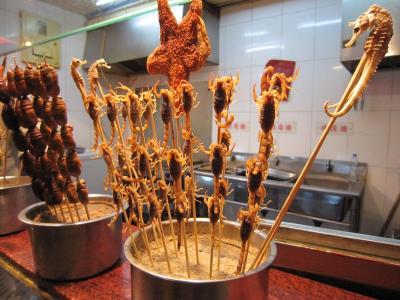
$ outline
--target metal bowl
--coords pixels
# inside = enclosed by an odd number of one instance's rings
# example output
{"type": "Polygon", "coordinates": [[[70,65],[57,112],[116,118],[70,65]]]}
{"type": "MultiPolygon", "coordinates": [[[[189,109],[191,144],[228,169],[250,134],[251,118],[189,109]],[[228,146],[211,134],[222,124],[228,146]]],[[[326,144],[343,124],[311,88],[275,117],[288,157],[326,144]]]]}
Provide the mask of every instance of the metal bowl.
{"type": "Polygon", "coordinates": [[[26,207],[39,201],[32,192],[31,187],[31,178],[27,176],[22,176],[18,177],[14,176],[6,176],[6,184],[4,185],[3,178],[0,178],[0,235],[3,235],[20,231],[24,229],[24,224],[19,221],[17,217],[19,212],[26,207]]]}
{"type": "MultiPolygon", "coordinates": [[[[131,265],[131,295],[132,299],[150,300],[157,299],[183,299],[187,300],[202,299],[211,299],[215,300],[224,299],[236,300],[243,299],[249,300],[262,299],[266,299],[268,295],[268,280],[269,268],[276,255],[276,246],[272,243],[269,255],[265,260],[258,268],[237,277],[225,279],[207,280],[179,279],[165,275],[158,274],[138,263],[132,255],[131,239],[134,238],[136,243],[139,248],[143,247],[142,238],[139,239],[139,232],[135,232],[124,244],[124,253],[131,265]]],[[[231,221],[225,221],[222,233],[223,237],[233,239],[239,239],[239,224],[231,221]]],[[[197,223],[198,233],[210,233],[210,224],[208,219],[204,218],[198,218],[197,223]]],[[[252,239],[252,246],[259,247],[266,237],[265,234],[257,230],[252,239]]],[[[187,233],[193,232],[193,223],[191,219],[186,226],[187,233]]],[[[169,233],[169,223],[163,222],[164,232],[169,233]]],[[[149,233],[149,238],[153,236],[149,233]]],[[[146,230],[150,230],[149,226],[146,230]]]]}
{"type": "MultiPolygon", "coordinates": [[[[120,215],[115,223],[109,226],[110,220],[114,217],[115,213],[96,219],[74,223],[44,223],[33,221],[34,217],[39,213],[46,209],[46,203],[42,202],[30,206],[21,211],[18,218],[28,226],[36,271],[41,277],[56,280],[68,280],[79,279],[89,277],[99,273],[111,267],[120,257],[122,246],[122,220],[120,215]]],[[[89,195],[91,201],[106,201],[113,202],[112,197],[108,195],[93,194],[89,195]]]]}

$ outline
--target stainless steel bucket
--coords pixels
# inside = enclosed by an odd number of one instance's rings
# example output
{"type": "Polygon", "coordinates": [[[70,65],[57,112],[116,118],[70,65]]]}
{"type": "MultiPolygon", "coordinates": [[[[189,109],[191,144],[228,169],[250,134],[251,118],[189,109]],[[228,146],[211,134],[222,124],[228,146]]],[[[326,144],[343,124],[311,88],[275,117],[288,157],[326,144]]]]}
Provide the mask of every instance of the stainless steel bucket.
{"type": "MultiPolygon", "coordinates": [[[[100,273],[113,265],[120,257],[122,246],[122,221],[121,216],[110,226],[108,226],[115,213],[109,215],[102,218],[79,222],[73,224],[39,223],[31,220],[40,212],[46,209],[45,203],[41,202],[30,206],[20,212],[18,216],[21,221],[28,225],[36,271],[41,277],[56,280],[69,280],[85,278],[100,273]]],[[[108,195],[93,194],[89,196],[91,201],[108,201],[112,202],[112,197],[108,195]]]]}
{"type": "MultiPolygon", "coordinates": [[[[132,299],[149,300],[161,299],[172,300],[180,299],[189,300],[197,299],[216,300],[237,300],[242,299],[251,300],[266,299],[268,295],[268,280],[269,268],[276,255],[276,245],[272,244],[268,258],[256,269],[238,277],[221,280],[204,280],[178,279],[164,275],[157,274],[142,265],[138,264],[136,259],[132,255],[132,250],[131,239],[134,238],[138,247],[143,247],[142,240],[139,236],[139,232],[135,232],[131,238],[127,239],[124,245],[124,251],[125,255],[131,264],[131,293],[132,299]]],[[[239,224],[234,222],[224,221],[223,237],[233,239],[239,239],[239,224]]],[[[210,224],[208,219],[202,218],[198,218],[198,233],[210,233],[210,224]]],[[[259,247],[267,235],[257,230],[252,239],[252,245],[259,247]]],[[[193,232],[193,224],[190,220],[186,226],[187,232],[193,232]]],[[[169,234],[169,223],[163,222],[164,231],[169,234]]],[[[148,234],[150,239],[152,234],[148,234]]]]}
{"type": "Polygon", "coordinates": [[[31,187],[31,178],[27,176],[22,176],[18,177],[14,176],[6,176],[6,186],[3,182],[3,177],[0,177],[0,235],[2,235],[16,232],[24,229],[24,224],[20,222],[17,217],[19,212],[26,207],[34,203],[39,201],[32,192],[31,187]]]}

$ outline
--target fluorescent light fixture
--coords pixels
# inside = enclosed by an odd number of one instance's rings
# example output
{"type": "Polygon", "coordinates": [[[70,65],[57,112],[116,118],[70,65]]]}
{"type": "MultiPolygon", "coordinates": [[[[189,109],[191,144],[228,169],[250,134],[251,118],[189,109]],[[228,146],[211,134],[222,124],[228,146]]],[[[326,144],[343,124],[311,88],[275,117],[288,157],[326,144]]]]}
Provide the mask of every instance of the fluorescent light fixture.
{"type": "Polygon", "coordinates": [[[23,44],[28,47],[33,45],[32,44],[30,41],[29,41],[27,41],[23,44]]]}
{"type": "Polygon", "coordinates": [[[278,49],[282,49],[285,47],[281,44],[272,44],[268,45],[262,45],[249,48],[245,49],[246,53],[250,53],[255,52],[266,50],[278,49]]]}
{"type": "Polygon", "coordinates": [[[243,35],[246,37],[251,37],[260,36],[268,34],[268,31],[257,31],[253,32],[247,32],[243,35]]]}
{"type": "Polygon", "coordinates": [[[341,23],[341,19],[331,19],[333,20],[329,20],[318,22],[313,22],[300,24],[297,28],[301,28],[318,27],[330,25],[341,23]]]}
{"type": "Polygon", "coordinates": [[[112,2],[114,2],[114,0],[97,0],[96,2],[96,6],[102,6],[108,4],[112,2]]]}

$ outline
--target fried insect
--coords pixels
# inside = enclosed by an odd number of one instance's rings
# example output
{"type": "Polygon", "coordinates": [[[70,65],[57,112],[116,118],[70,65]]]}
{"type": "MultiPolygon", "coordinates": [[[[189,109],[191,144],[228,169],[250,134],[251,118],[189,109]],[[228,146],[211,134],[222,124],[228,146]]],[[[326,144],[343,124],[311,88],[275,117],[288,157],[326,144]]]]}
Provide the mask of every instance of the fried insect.
{"type": "Polygon", "coordinates": [[[174,214],[179,226],[178,233],[178,240],[177,242],[178,246],[178,250],[180,249],[182,241],[182,235],[183,231],[182,226],[182,222],[184,222],[184,218],[187,216],[188,210],[188,200],[185,193],[182,192],[177,194],[175,199],[174,206],[174,214]]]}
{"type": "Polygon", "coordinates": [[[66,157],[68,172],[72,175],[70,176],[79,177],[79,175],[80,177],[82,164],[75,150],[68,149],[66,157]]]}
{"type": "Polygon", "coordinates": [[[276,94],[268,91],[263,91],[260,97],[256,97],[255,87],[253,87],[253,101],[257,104],[260,114],[259,121],[261,129],[266,133],[272,130],[277,112],[277,103],[280,103],[274,99],[276,94]]]}
{"type": "Polygon", "coordinates": [[[93,122],[94,132],[94,140],[92,148],[93,152],[97,149],[98,145],[98,141],[100,132],[99,122],[100,113],[101,109],[95,96],[91,95],[89,95],[87,99],[87,108],[89,115],[93,122]]]}
{"type": "Polygon", "coordinates": [[[58,82],[58,76],[56,71],[53,66],[49,65],[45,60],[44,64],[43,64],[39,66],[41,79],[46,89],[47,94],[53,98],[58,96],[60,92],[60,88],[58,82]]]}
{"type": "Polygon", "coordinates": [[[67,159],[66,155],[63,154],[59,156],[58,161],[58,165],[60,173],[66,178],[69,178],[71,175],[69,171],[67,160],[67,159]]]}
{"type": "Polygon", "coordinates": [[[26,96],[25,96],[21,98],[23,99],[17,100],[17,102],[19,105],[18,113],[17,113],[19,118],[19,122],[22,127],[29,129],[37,125],[38,120],[34,109],[33,104],[30,98],[26,96]]]}
{"type": "Polygon", "coordinates": [[[76,148],[76,144],[73,135],[73,127],[71,124],[67,124],[63,126],[62,125],[60,132],[61,132],[61,136],[64,147],[68,149],[74,149],[76,148]]]}
{"type": "Polygon", "coordinates": [[[268,167],[268,159],[272,150],[274,141],[273,136],[271,131],[270,131],[266,133],[264,131],[260,131],[259,134],[260,145],[258,154],[259,160],[263,165],[263,170],[266,170],[268,167]]]}
{"type": "Polygon", "coordinates": [[[163,97],[162,98],[163,101],[161,107],[161,118],[164,125],[164,131],[162,147],[165,149],[168,144],[170,126],[172,126],[171,121],[172,123],[172,107],[174,104],[174,96],[172,92],[170,90],[166,89],[161,89],[159,95],[155,89],[155,95],[159,98],[163,97]]]}
{"type": "Polygon", "coordinates": [[[83,179],[78,180],[77,189],[78,199],[81,204],[86,205],[89,203],[89,192],[86,183],[87,182],[83,179]]]}
{"type": "Polygon", "coordinates": [[[12,132],[12,139],[17,150],[23,152],[25,152],[28,148],[28,143],[25,136],[20,129],[18,129],[12,132]]]}
{"type": "Polygon", "coordinates": [[[238,266],[237,267],[236,274],[240,274],[242,270],[244,259],[245,259],[246,245],[249,241],[251,234],[258,225],[260,219],[258,215],[259,207],[256,203],[256,205],[249,205],[248,211],[239,210],[238,217],[241,222],[240,231],[240,237],[242,242],[241,244],[241,248],[238,266]]]}
{"type": "Polygon", "coordinates": [[[43,118],[44,108],[44,104],[45,102],[42,97],[38,96],[34,96],[33,101],[33,106],[35,113],[39,118],[43,118]]]}
{"type": "Polygon", "coordinates": [[[34,127],[30,129],[29,129],[26,135],[28,143],[29,149],[31,152],[37,155],[40,155],[45,151],[46,145],[43,139],[43,137],[39,128],[38,127],[34,127]]]}
{"type": "Polygon", "coordinates": [[[8,95],[11,97],[17,97],[18,93],[17,92],[15,81],[14,71],[10,70],[7,72],[7,81],[8,95]]]}
{"type": "Polygon", "coordinates": [[[115,103],[111,94],[107,94],[105,97],[106,104],[107,108],[107,112],[106,112],[108,120],[109,120],[111,128],[110,140],[109,143],[111,145],[113,143],[115,135],[116,127],[117,112],[117,108],[115,103]]]}
{"type": "Polygon", "coordinates": [[[18,65],[16,61],[16,59],[14,56],[14,62],[15,66],[14,71],[14,78],[16,90],[17,97],[27,96],[27,88],[24,77],[24,72],[18,65]]]}
{"type": "Polygon", "coordinates": [[[67,108],[64,99],[58,96],[52,98],[51,107],[51,111],[53,115],[54,120],[58,125],[63,126],[67,123],[67,108]]]}
{"type": "Polygon", "coordinates": [[[47,93],[46,88],[41,79],[41,73],[39,67],[38,67],[34,70],[33,71],[33,75],[30,80],[33,87],[34,87],[32,93],[35,96],[39,96],[43,98],[43,99],[47,99],[48,98],[48,94],[47,93]]]}
{"type": "Polygon", "coordinates": [[[268,66],[264,71],[262,75],[261,80],[260,86],[262,91],[276,91],[276,96],[278,101],[286,101],[288,97],[288,93],[291,88],[290,84],[297,78],[298,74],[298,68],[293,75],[288,77],[283,73],[275,73],[273,66],[268,66]]]}
{"type": "Polygon", "coordinates": [[[2,118],[5,125],[9,130],[18,130],[20,126],[19,123],[17,115],[14,108],[14,104],[13,101],[11,101],[3,105],[2,114],[2,118]]]}
{"type": "Polygon", "coordinates": [[[265,176],[261,167],[261,165],[258,161],[256,156],[253,157],[247,160],[246,164],[246,168],[247,186],[250,193],[256,193],[256,192],[260,186],[265,176]]]}
{"type": "Polygon", "coordinates": [[[209,155],[210,159],[212,173],[213,173],[214,177],[218,178],[222,173],[224,166],[224,156],[226,155],[226,151],[224,145],[214,143],[210,145],[209,150],[206,150],[203,145],[200,145],[200,149],[206,154],[209,155]]]}
{"type": "Polygon", "coordinates": [[[52,129],[49,127],[43,122],[42,122],[40,126],[40,130],[42,134],[43,139],[45,144],[48,145],[50,142],[52,135],[52,129]]]}
{"type": "Polygon", "coordinates": [[[216,119],[220,119],[221,118],[221,114],[228,104],[227,93],[227,86],[226,81],[223,77],[216,78],[213,82],[209,79],[208,85],[209,91],[210,89],[213,95],[213,106],[216,117],[216,119]]]}
{"type": "Polygon", "coordinates": [[[57,186],[54,179],[50,177],[50,178],[46,180],[45,184],[46,192],[47,195],[46,200],[47,204],[52,205],[61,204],[64,198],[63,199],[63,195],[59,188],[57,186]]]}
{"type": "Polygon", "coordinates": [[[57,154],[53,151],[50,150],[43,153],[40,160],[42,169],[45,174],[49,174],[58,172],[57,158],[57,154]]]}
{"type": "Polygon", "coordinates": [[[54,130],[51,135],[50,141],[49,144],[49,148],[59,154],[63,154],[64,152],[64,147],[63,140],[60,134],[57,130],[54,130]]]}
{"type": "Polygon", "coordinates": [[[184,165],[185,161],[180,152],[176,149],[170,149],[167,153],[167,161],[169,168],[169,172],[175,183],[179,181],[182,175],[182,165],[184,165]]]}
{"type": "MultiPolygon", "coordinates": [[[[27,175],[34,178],[37,173],[38,168],[36,168],[36,159],[29,151],[25,151],[20,157],[21,160],[23,165],[23,169],[26,173],[27,175]]],[[[39,171],[40,169],[40,160],[38,160],[39,164],[39,171]]]]}
{"type": "Polygon", "coordinates": [[[70,203],[78,203],[79,201],[77,190],[77,185],[73,180],[69,179],[68,178],[66,185],[66,195],[70,203]]]}
{"type": "Polygon", "coordinates": [[[214,195],[212,196],[207,198],[206,196],[204,200],[204,201],[208,209],[208,216],[213,227],[220,218],[221,211],[220,209],[221,205],[220,204],[220,200],[214,195]]]}
{"type": "Polygon", "coordinates": [[[54,119],[52,111],[52,102],[50,99],[46,99],[48,100],[45,100],[43,111],[43,122],[53,130],[57,128],[57,123],[54,119]]]}
{"type": "Polygon", "coordinates": [[[59,171],[54,177],[56,184],[60,191],[65,192],[66,188],[66,184],[67,180],[59,171]]]}
{"type": "Polygon", "coordinates": [[[11,99],[8,92],[7,82],[7,78],[2,76],[4,76],[4,71],[6,66],[7,60],[7,56],[5,56],[2,64],[0,67],[0,102],[4,103],[4,104],[8,103],[11,99]]]}
{"type": "Polygon", "coordinates": [[[36,86],[34,76],[34,71],[32,65],[28,63],[24,63],[26,64],[24,71],[24,79],[26,86],[26,93],[34,95],[35,94],[36,86]]]}
{"type": "Polygon", "coordinates": [[[45,193],[45,184],[43,180],[39,178],[34,178],[36,177],[32,178],[31,185],[32,190],[36,197],[40,199],[41,201],[45,201],[46,200],[45,193]]]}

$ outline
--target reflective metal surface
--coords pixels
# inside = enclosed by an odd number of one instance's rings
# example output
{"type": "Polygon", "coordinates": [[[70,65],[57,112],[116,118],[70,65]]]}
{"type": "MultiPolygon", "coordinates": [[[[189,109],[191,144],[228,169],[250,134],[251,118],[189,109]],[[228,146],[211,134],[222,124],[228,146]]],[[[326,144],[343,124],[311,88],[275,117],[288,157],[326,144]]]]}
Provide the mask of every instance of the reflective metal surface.
{"type": "MultiPolygon", "coordinates": [[[[70,280],[83,278],[95,275],[110,267],[119,259],[122,248],[122,220],[120,216],[116,222],[109,226],[110,221],[113,217],[114,213],[101,218],[92,220],[79,222],[72,224],[39,223],[31,220],[40,212],[46,209],[46,205],[42,202],[30,206],[22,211],[18,216],[20,220],[28,226],[35,265],[38,275],[44,278],[58,280],[70,280]]],[[[112,202],[112,197],[107,195],[91,194],[90,201],[108,201],[112,202]]]]}
{"type": "Polygon", "coordinates": [[[26,207],[38,201],[38,200],[34,195],[31,189],[31,181],[30,177],[26,176],[14,177],[16,176],[6,176],[6,184],[4,184],[3,177],[0,178],[0,235],[12,233],[24,229],[24,224],[18,220],[17,216],[20,211],[26,207]]]}
{"type": "MultiPolygon", "coordinates": [[[[273,243],[269,258],[257,269],[238,277],[222,280],[206,280],[178,279],[155,273],[141,265],[137,264],[137,260],[132,256],[131,241],[131,237],[125,242],[124,249],[125,255],[131,264],[131,291],[132,299],[148,300],[159,299],[183,299],[187,300],[200,299],[226,300],[224,299],[237,300],[241,299],[251,300],[266,299],[268,294],[268,278],[269,268],[276,256],[276,247],[273,243]]],[[[239,238],[239,224],[234,222],[226,221],[224,224],[223,237],[237,239],[239,238]]],[[[202,218],[198,218],[198,232],[203,233],[210,233],[210,224],[208,219],[202,218]]],[[[257,231],[252,240],[252,245],[259,246],[266,237],[264,233],[257,231]]],[[[139,232],[136,232],[133,236],[139,248],[143,246],[142,240],[139,236],[139,232]]],[[[187,232],[192,232],[193,228],[192,219],[186,225],[187,232]]],[[[169,224],[163,221],[163,226],[166,233],[169,234],[169,224]]],[[[151,230],[148,226],[147,230],[151,230]]]]}

